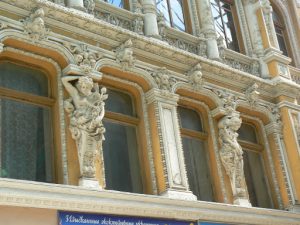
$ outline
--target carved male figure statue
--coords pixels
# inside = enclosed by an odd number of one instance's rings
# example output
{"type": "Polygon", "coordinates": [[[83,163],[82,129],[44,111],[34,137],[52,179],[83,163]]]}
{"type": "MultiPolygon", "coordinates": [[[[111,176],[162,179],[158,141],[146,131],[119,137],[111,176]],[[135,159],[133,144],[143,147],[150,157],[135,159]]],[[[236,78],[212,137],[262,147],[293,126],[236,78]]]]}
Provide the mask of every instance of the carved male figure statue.
{"type": "Polygon", "coordinates": [[[92,78],[85,76],[66,76],[61,79],[64,85],[71,97],[65,101],[65,110],[69,113],[70,121],[70,128],[73,139],[76,140],[80,170],[81,180],[91,180],[95,179],[95,159],[100,156],[100,163],[103,164],[102,147],[102,143],[104,139],[104,135],[105,129],[102,123],[105,111],[104,107],[105,105],[104,101],[109,97],[106,93],[106,88],[102,88],[100,94],[98,84],[93,82],[92,78]],[[77,80],[75,87],[72,83],[77,80]]]}
{"type": "MultiPolygon", "coordinates": [[[[221,148],[220,153],[221,160],[226,172],[230,179],[232,189],[234,198],[235,201],[239,199],[248,199],[244,175],[243,164],[243,151],[237,140],[238,135],[237,131],[241,125],[241,120],[238,113],[233,113],[228,115],[227,115],[221,119],[218,125],[219,129],[219,140],[221,148]]],[[[236,201],[235,204],[239,204],[236,201]]]]}

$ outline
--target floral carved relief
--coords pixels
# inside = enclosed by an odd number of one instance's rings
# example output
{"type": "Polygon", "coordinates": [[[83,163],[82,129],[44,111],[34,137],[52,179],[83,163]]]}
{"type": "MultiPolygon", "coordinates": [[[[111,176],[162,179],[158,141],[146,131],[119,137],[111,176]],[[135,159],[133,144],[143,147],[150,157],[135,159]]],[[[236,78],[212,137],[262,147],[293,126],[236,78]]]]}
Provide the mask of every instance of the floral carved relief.
{"type": "Polygon", "coordinates": [[[69,128],[72,134],[72,138],[76,141],[78,157],[80,169],[80,178],[84,180],[95,180],[95,163],[96,159],[100,160],[101,167],[104,168],[103,165],[102,143],[104,140],[105,129],[102,123],[105,111],[105,100],[109,97],[106,93],[106,88],[102,88],[100,92],[98,84],[93,82],[92,78],[85,76],[66,76],[62,78],[63,85],[71,97],[64,101],[64,107],[69,116],[70,120],[69,128]],[[76,82],[74,86],[74,81],[76,82]]]}

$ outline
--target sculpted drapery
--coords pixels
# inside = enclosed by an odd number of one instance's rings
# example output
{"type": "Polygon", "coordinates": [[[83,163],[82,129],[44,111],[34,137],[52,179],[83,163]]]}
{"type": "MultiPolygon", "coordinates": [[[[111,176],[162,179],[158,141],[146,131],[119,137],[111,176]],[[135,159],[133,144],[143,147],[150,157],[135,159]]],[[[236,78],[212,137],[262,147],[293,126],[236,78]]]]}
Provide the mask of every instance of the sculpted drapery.
{"type": "Polygon", "coordinates": [[[92,78],[85,76],[66,76],[62,78],[64,86],[70,95],[69,99],[65,100],[65,109],[69,115],[70,119],[70,126],[69,126],[73,139],[75,139],[77,146],[78,157],[80,168],[80,173],[81,179],[86,179],[91,180],[95,179],[95,162],[96,158],[99,159],[101,164],[103,165],[102,143],[104,139],[104,135],[105,129],[102,123],[105,111],[104,107],[105,105],[105,100],[109,97],[106,93],[106,88],[102,88],[100,92],[98,84],[93,82],[92,78]]]}

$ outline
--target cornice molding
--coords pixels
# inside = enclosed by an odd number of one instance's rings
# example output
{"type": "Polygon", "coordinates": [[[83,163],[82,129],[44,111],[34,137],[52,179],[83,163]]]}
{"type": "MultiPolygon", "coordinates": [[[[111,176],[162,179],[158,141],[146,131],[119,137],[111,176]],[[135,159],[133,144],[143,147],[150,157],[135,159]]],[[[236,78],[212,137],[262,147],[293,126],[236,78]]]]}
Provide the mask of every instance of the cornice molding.
{"type": "Polygon", "coordinates": [[[102,190],[98,191],[94,190],[90,190],[82,187],[24,181],[0,178],[0,204],[8,206],[28,207],[43,208],[60,210],[95,213],[104,213],[135,216],[142,215],[146,217],[161,218],[166,218],[195,221],[196,220],[243,224],[264,225],[299,225],[300,214],[285,211],[268,209],[241,207],[226,204],[198,201],[176,200],[158,196],[126,193],[115,191],[102,190]]]}

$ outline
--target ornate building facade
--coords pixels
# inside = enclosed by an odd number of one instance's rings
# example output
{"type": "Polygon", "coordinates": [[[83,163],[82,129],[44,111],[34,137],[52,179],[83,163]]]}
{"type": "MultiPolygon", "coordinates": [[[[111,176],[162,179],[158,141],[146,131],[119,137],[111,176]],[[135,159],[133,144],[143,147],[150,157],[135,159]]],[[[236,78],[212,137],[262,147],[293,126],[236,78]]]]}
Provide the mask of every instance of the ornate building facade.
{"type": "Polygon", "coordinates": [[[0,224],[62,224],[123,224],[112,222],[115,215],[126,219],[136,218],[153,220],[172,221],[164,224],[176,224],[183,221],[189,224],[300,224],[300,4],[297,0],[77,0],[1,0],[0,5],[0,219],[0,224]],[[112,216],[108,222],[85,219],[86,215],[112,216]]]}

